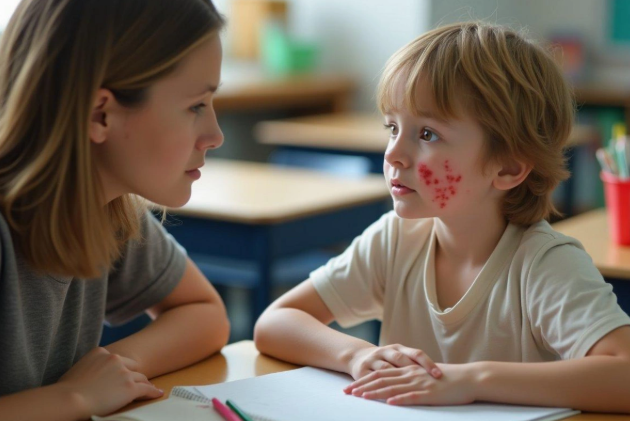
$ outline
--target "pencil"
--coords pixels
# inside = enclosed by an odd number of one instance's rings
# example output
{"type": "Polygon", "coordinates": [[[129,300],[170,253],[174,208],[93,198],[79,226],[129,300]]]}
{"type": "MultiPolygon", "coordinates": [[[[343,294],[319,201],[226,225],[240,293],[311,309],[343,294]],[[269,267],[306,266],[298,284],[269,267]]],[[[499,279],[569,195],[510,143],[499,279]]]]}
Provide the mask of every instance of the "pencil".
{"type": "Polygon", "coordinates": [[[232,401],[228,399],[226,402],[227,406],[231,409],[240,417],[242,421],[254,421],[246,414],[232,401]]]}
{"type": "MultiPolygon", "coordinates": [[[[227,421],[241,421],[241,418],[234,412],[229,408],[222,403],[216,398],[212,398],[212,403],[214,408],[221,416],[223,418],[227,421]]],[[[229,406],[229,401],[228,404],[229,406]]]]}

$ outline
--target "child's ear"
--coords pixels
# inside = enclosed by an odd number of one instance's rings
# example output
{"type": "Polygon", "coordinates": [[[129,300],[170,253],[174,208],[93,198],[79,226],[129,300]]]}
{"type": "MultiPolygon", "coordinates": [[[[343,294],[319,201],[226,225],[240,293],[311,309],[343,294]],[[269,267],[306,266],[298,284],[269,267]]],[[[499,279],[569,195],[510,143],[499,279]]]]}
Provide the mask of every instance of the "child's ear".
{"type": "Polygon", "coordinates": [[[98,144],[102,143],[106,141],[109,133],[110,126],[108,123],[108,115],[114,103],[114,96],[110,90],[101,88],[97,92],[91,115],[89,127],[89,136],[91,141],[98,144]]]}
{"type": "Polygon", "coordinates": [[[516,160],[510,159],[500,165],[499,170],[496,174],[493,181],[493,186],[499,190],[503,190],[504,191],[509,190],[521,184],[526,178],[532,170],[532,166],[516,160]]]}

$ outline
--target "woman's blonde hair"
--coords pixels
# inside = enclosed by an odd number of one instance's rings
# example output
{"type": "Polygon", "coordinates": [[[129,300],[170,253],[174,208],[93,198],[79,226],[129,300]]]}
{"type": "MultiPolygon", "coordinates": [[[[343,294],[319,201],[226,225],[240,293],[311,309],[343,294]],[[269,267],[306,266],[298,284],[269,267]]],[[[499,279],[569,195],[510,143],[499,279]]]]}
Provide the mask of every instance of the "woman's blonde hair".
{"type": "Polygon", "coordinates": [[[88,278],[98,276],[119,258],[123,244],[138,236],[140,220],[146,206],[129,194],[104,205],[102,187],[92,160],[88,130],[97,90],[103,87],[111,90],[118,102],[127,107],[142,107],[151,85],[174,70],[180,61],[194,48],[217,33],[225,22],[209,0],[22,0],[10,21],[0,41],[0,210],[10,226],[16,248],[36,270],[46,273],[88,278]]]}
{"type": "Polygon", "coordinates": [[[424,78],[431,90],[435,105],[441,118],[457,117],[457,110],[465,109],[482,127],[487,137],[487,147],[484,162],[504,162],[514,158],[534,167],[524,182],[506,193],[502,209],[505,218],[514,224],[529,225],[557,213],[550,197],[555,187],[570,175],[565,167],[564,149],[572,128],[574,113],[573,95],[560,69],[549,52],[507,28],[478,22],[451,24],[428,32],[406,45],[392,56],[386,65],[378,90],[378,106],[384,114],[396,106],[396,84],[402,81],[405,87],[404,105],[417,114],[423,99],[416,96],[416,89],[424,78]]]}

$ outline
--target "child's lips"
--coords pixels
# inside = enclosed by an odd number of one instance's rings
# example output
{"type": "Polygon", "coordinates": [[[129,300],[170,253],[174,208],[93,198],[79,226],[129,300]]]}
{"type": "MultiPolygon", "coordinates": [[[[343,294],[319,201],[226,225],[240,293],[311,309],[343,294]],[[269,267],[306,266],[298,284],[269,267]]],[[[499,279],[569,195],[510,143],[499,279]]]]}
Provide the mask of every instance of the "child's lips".
{"type": "Polygon", "coordinates": [[[390,181],[391,185],[391,190],[393,194],[397,196],[402,196],[413,192],[416,191],[408,187],[403,184],[397,179],[393,179],[390,181]]]}

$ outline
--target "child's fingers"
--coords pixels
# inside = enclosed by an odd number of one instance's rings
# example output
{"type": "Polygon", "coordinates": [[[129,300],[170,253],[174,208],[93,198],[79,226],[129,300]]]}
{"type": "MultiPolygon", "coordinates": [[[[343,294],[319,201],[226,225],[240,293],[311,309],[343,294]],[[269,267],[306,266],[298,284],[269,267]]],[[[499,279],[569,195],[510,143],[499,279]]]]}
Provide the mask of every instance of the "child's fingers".
{"type": "Polygon", "coordinates": [[[396,367],[403,367],[413,365],[419,365],[416,361],[411,359],[406,353],[401,350],[397,349],[387,349],[383,354],[383,358],[393,366],[396,367]]]}
{"type": "Polygon", "coordinates": [[[373,371],[359,378],[349,385],[343,390],[349,393],[355,389],[378,379],[393,376],[400,375],[402,369],[394,368],[383,370],[373,371]]]}
{"type": "Polygon", "coordinates": [[[437,379],[441,378],[442,374],[441,370],[437,366],[429,356],[423,351],[419,349],[415,349],[402,346],[399,349],[399,350],[425,369],[431,376],[437,379]]]}
{"type": "Polygon", "coordinates": [[[413,391],[401,394],[387,399],[387,404],[394,405],[427,405],[431,404],[430,399],[431,393],[424,391],[413,391]]]}
{"type": "Polygon", "coordinates": [[[361,397],[368,399],[387,399],[414,391],[414,386],[407,384],[396,384],[391,386],[385,387],[370,391],[364,392],[361,397]]]}
{"type": "MultiPolygon", "coordinates": [[[[399,374],[389,377],[380,377],[363,385],[353,389],[351,393],[355,396],[369,397],[365,395],[371,394],[376,391],[385,390],[383,389],[389,390],[395,386],[404,385],[408,386],[409,379],[399,374]]],[[[384,397],[383,399],[403,393],[401,389],[397,388],[398,392],[384,397]]]]}

